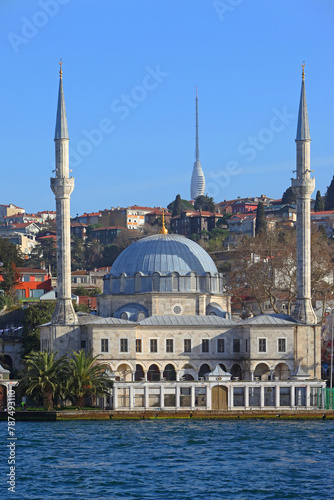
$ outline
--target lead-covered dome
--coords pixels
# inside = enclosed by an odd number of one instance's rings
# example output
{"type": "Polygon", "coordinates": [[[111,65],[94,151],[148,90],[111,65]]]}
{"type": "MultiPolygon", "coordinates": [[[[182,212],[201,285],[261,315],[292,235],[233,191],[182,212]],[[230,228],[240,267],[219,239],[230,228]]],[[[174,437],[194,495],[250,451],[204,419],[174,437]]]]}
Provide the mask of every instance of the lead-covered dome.
{"type": "Polygon", "coordinates": [[[109,273],[104,277],[104,294],[131,294],[152,292],[165,293],[185,292],[194,293],[224,293],[223,276],[218,272],[213,260],[201,246],[181,235],[158,234],[144,238],[133,243],[121,253],[112,266],[109,273]]]}
{"type": "Polygon", "coordinates": [[[201,276],[210,273],[217,276],[218,271],[212,259],[202,247],[193,241],[181,235],[169,235],[159,234],[144,238],[133,243],[121,253],[112,266],[109,274],[115,277],[124,273],[128,276],[134,275],[139,272],[146,276],[152,275],[157,272],[163,275],[167,275],[174,272],[184,275],[194,272],[201,276]]]}

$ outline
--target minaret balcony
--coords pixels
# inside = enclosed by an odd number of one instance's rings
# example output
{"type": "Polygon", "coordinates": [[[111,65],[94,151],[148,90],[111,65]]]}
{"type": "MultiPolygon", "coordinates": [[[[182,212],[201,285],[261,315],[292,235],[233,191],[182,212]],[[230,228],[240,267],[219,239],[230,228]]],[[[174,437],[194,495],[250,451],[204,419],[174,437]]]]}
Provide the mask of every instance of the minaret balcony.
{"type": "Polygon", "coordinates": [[[313,178],[306,178],[302,179],[296,178],[298,179],[291,179],[292,183],[292,187],[293,191],[297,198],[303,198],[310,197],[313,192],[315,188],[315,179],[313,178]]]}
{"type": "Polygon", "coordinates": [[[56,198],[69,198],[74,189],[74,178],[57,177],[55,178],[51,178],[51,188],[56,198]]]}

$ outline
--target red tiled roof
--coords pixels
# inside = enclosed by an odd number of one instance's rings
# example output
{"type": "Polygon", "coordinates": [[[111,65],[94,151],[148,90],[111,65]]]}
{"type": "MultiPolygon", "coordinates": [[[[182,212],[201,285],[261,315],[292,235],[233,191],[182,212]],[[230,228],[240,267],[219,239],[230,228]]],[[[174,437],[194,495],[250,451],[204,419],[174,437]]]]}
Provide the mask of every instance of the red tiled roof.
{"type": "Polygon", "coordinates": [[[71,272],[71,275],[88,275],[88,271],[84,270],[79,270],[71,272]]]}
{"type": "Polygon", "coordinates": [[[45,236],[41,236],[35,239],[41,240],[39,239],[52,239],[56,241],[57,240],[57,236],[55,235],[47,235],[45,236]]]}
{"type": "Polygon", "coordinates": [[[237,219],[252,219],[256,218],[256,214],[236,214],[234,215],[227,220],[229,221],[237,219]]]}
{"type": "Polygon", "coordinates": [[[320,211],[316,212],[311,212],[311,215],[330,215],[334,214],[334,211],[320,211]]]}
{"type": "Polygon", "coordinates": [[[164,211],[159,209],[154,209],[154,210],[146,214],[147,215],[162,215],[163,211],[165,216],[166,217],[167,217],[171,216],[170,212],[165,210],[164,211]]]}
{"type": "Polygon", "coordinates": [[[73,222],[71,221],[70,223],[71,227],[86,227],[87,229],[88,225],[80,222],[73,221],[73,222]]]}
{"type": "Polygon", "coordinates": [[[24,228],[31,225],[32,224],[34,224],[33,220],[32,222],[20,223],[18,223],[10,224],[10,227],[15,228],[24,228]]]}
{"type": "Polygon", "coordinates": [[[82,215],[78,216],[78,218],[85,217],[100,216],[101,214],[101,212],[97,212],[95,213],[85,213],[82,215]]]}
{"type": "Polygon", "coordinates": [[[107,230],[112,229],[118,229],[122,230],[126,228],[118,226],[109,226],[107,227],[103,227],[92,229],[91,232],[107,230]]]}
{"type": "Polygon", "coordinates": [[[17,268],[17,271],[22,274],[42,274],[47,275],[48,273],[48,271],[44,269],[36,268],[22,267],[24,268],[21,267],[17,268]]]}
{"type": "Polygon", "coordinates": [[[129,206],[128,209],[134,210],[138,209],[139,210],[146,210],[151,211],[154,209],[151,207],[144,207],[135,205],[133,206],[129,206]]]}

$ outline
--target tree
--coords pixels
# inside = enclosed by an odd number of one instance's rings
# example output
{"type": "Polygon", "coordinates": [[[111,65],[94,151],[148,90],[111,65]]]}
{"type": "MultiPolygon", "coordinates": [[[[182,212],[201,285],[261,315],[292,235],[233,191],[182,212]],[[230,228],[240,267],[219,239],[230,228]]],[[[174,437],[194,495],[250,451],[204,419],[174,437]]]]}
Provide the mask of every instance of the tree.
{"type": "Polygon", "coordinates": [[[43,233],[47,231],[52,232],[56,232],[57,229],[56,224],[56,220],[49,217],[48,217],[43,224],[43,226],[40,232],[44,232],[43,233]]]}
{"type": "Polygon", "coordinates": [[[84,405],[85,395],[107,394],[109,389],[112,385],[112,383],[106,374],[107,364],[99,363],[96,362],[97,356],[93,357],[91,355],[87,355],[82,349],[78,352],[73,352],[68,364],[69,388],[69,393],[74,399],[77,406],[81,407],[84,405]]]}
{"type": "Polygon", "coordinates": [[[256,236],[260,234],[262,234],[266,232],[266,219],[263,202],[259,202],[257,208],[256,219],[255,230],[255,234],[256,236]]]}
{"type": "Polygon", "coordinates": [[[118,248],[119,252],[120,253],[132,243],[136,240],[141,238],[141,235],[139,231],[136,231],[128,229],[124,229],[118,234],[116,239],[114,240],[115,244],[118,248]]]}
{"type": "Polygon", "coordinates": [[[38,326],[39,326],[50,321],[55,308],[55,302],[42,301],[33,305],[32,305],[25,310],[23,320],[22,347],[22,356],[30,355],[34,351],[38,351],[40,348],[40,332],[38,326]]]}
{"type": "MultiPolygon", "coordinates": [[[[227,288],[233,300],[240,303],[244,308],[254,314],[266,313],[265,305],[269,303],[275,313],[287,312],[289,314],[296,298],[296,232],[293,228],[279,227],[272,231],[260,234],[255,238],[244,237],[239,240],[238,244],[230,253],[229,267],[226,266],[227,288]],[[286,304],[283,312],[282,303],[286,304]]],[[[328,282],[328,278],[332,273],[334,250],[334,244],[317,230],[313,230],[311,236],[312,259],[311,278],[311,293],[314,301],[320,301],[324,304],[333,297],[333,286],[328,282]]]]}
{"type": "MultiPolygon", "coordinates": [[[[182,210],[194,210],[194,206],[188,201],[183,199],[181,199],[182,206],[182,210]]],[[[175,200],[173,201],[167,205],[167,209],[173,214],[173,210],[175,202],[175,200]]]]}
{"type": "Polygon", "coordinates": [[[215,204],[212,197],[210,197],[207,195],[201,195],[195,198],[194,208],[197,210],[209,211],[210,212],[215,212],[215,204]]]}
{"type": "Polygon", "coordinates": [[[14,244],[3,238],[0,238],[0,261],[2,264],[0,267],[0,274],[1,278],[0,285],[0,289],[2,289],[7,297],[13,298],[14,294],[14,286],[18,283],[20,275],[17,268],[23,265],[24,260],[22,255],[18,247],[14,244]]]}
{"type": "Polygon", "coordinates": [[[83,242],[80,238],[73,236],[72,235],[71,254],[71,265],[72,271],[78,270],[83,268],[84,262],[85,251],[83,242]]]}
{"type": "Polygon", "coordinates": [[[92,231],[95,229],[102,228],[103,226],[103,224],[99,223],[94,223],[96,224],[92,224],[88,225],[87,230],[87,235],[88,239],[94,239],[94,237],[92,235],[92,231]]]}
{"type": "Polygon", "coordinates": [[[175,199],[173,206],[172,213],[172,217],[174,217],[178,215],[180,215],[183,210],[183,207],[181,198],[179,194],[178,194],[175,199]]]}
{"type": "Polygon", "coordinates": [[[292,187],[290,187],[283,193],[282,198],[282,204],[295,204],[296,202],[296,198],[294,193],[292,187]]]}
{"type": "Polygon", "coordinates": [[[316,194],[316,198],[315,202],[314,209],[315,212],[324,211],[324,204],[323,199],[321,195],[320,190],[318,190],[316,194]]]}
{"type": "Polygon", "coordinates": [[[26,356],[26,369],[23,377],[19,384],[19,391],[25,391],[27,395],[31,395],[35,397],[41,394],[43,401],[44,410],[53,410],[53,400],[65,369],[65,355],[58,359],[56,359],[57,353],[49,353],[46,351],[41,352],[35,352],[30,355],[26,356]]]}
{"type": "Polygon", "coordinates": [[[102,258],[100,262],[100,267],[109,266],[111,266],[116,259],[120,253],[120,251],[117,245],[115,244],[111,244],[106,246],[105,246],[102,251],[102,258]]]}
{"type": "Polygon", "coordinates": [[[48,269],[56,275],[57,267],[57,254],[56,241],[52,237],[40,240],[40,244],[34,246],[29,258],[25,262],[25,266],[31,267],[35,267],[40,268],[43,262],[46,269],[48,269]]]}
{"type": "Polygon", "coordinates": [[[99,267],[100,260],[102,257],[102,246],[100,242],[96,239],[91,240],[87,238],[85,249],[85,264],[87,269],[92,269],[95,267],[99,267]]]}
{"type": "Polygon", "coordinates": [[[89,296],[91,297],[97,295],[101,295],[101,293],[102,293],[100,288],[87,289],[87,288],[80,286],[73,290],[73,293],[78,296],[89,296]]]}
{"type": "Polygon", "coordinates": [[[325,210],[334,210],[334,175],[330,185],[327,188],[326,195],[325,210]]]}

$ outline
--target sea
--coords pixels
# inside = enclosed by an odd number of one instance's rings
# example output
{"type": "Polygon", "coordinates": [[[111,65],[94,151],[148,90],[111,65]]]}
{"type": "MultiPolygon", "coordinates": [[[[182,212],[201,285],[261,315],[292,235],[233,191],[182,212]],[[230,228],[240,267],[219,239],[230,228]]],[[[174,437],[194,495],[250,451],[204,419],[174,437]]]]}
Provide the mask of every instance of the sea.
{"type": "Polygon", "coordinates": [[[9,437],[6,422],[0,422],[1,447],[0,460],[1,488],[0,496],[1,500],[18,499],[141,500],[213,500],[236,499],[240,500],[283,499],[334,499],[334,446],[333,421],[227,420],[157,420],[115,421],[16,422],[15,441],[9,437]],[[15,454],[15,470],[10,471],[8,461],[15,454]],[[15,482],[15,491],[8,490],[10,478],[15,482]]]}

